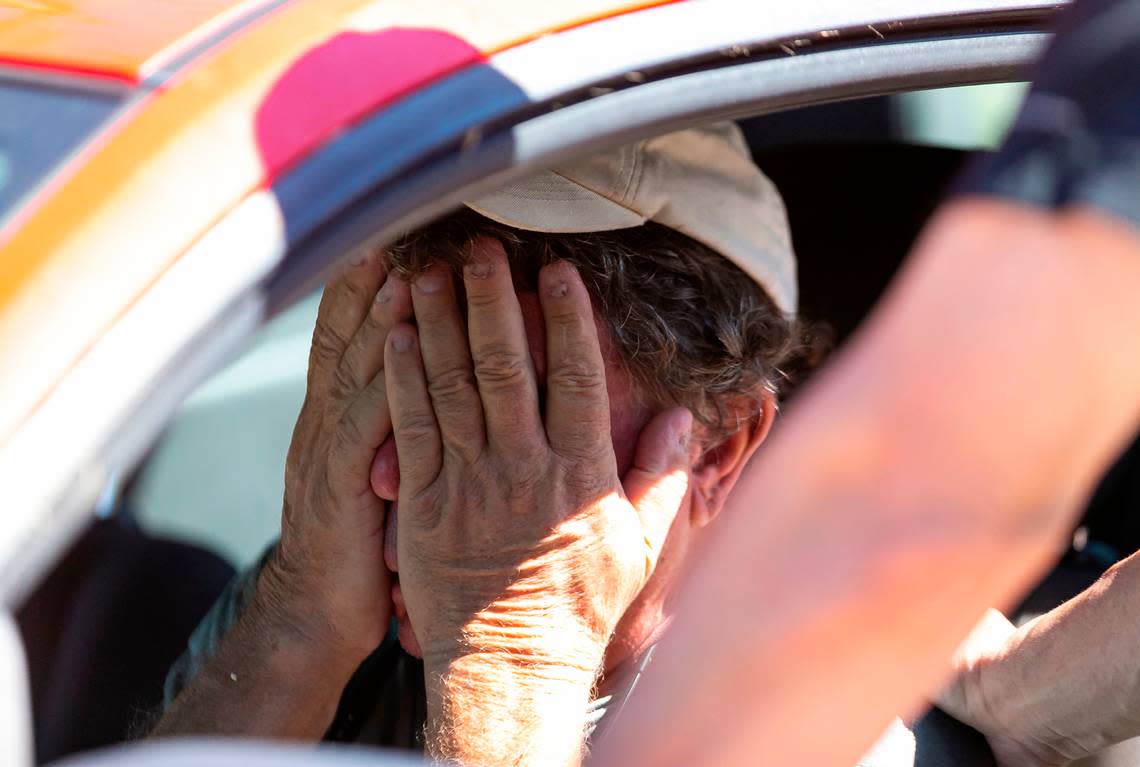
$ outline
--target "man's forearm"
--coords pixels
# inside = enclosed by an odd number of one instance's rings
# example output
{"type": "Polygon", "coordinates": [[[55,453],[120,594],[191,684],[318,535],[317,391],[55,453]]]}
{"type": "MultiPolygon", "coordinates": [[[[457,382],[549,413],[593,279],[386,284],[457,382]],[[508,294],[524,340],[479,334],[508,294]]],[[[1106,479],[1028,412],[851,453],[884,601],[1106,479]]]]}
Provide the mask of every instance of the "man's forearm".
{"type": "Polygon", "coordinates": [[[503,767],[507,765],[540,765],[554,767],[573,767],[581,763],[587,724],[587,713],[594,685],[595,671],[566,664],[544,665],[525,662],[518,658],[471,655],[453,661],[440,670],[427,669],[428,701],[427,748],[431,757],[449,764],[478,764],[487,767],[503,767]]]}
{"type": "Polygon", "coordinates": [[[356,667],[355,660],[299,630],[259,594],[198,676],[178,695],[154,730],[153,737],[204,735],[290,738],[304,740],[318,740],[331,724],[342,690],[356,667]]]}
{"type": "Polygon", "coordinates": [[[1140,646],[1140,623],[1135,618],[1140,607],[1140,554],[1114,565],[1098,582],[1075,598],[1018,630],[993,657],[985,658],[973,671],[986,711],[992,715],[996,735],[1010,737],[1047,756],[1072,760],[1097,752],[1106,746],[1140,735],[1140,677],[1137,673],[1136,648],[1140,646]]]}

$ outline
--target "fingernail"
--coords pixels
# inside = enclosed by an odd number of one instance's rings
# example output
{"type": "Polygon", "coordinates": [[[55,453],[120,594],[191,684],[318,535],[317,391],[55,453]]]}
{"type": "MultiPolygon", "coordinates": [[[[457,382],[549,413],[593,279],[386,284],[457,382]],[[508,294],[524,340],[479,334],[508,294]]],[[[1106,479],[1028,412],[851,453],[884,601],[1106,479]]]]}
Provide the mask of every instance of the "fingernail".
{"type": "Polygon", "coordinates": [[[355,267],[362,266],[366,261],[368,257],[368,252],[364,250],[359,250],[350,257],[350,264],[355,267]]]}
{"type": "Polygon", "coordinates": [[[692,435],[693,417],[691,411],[686,409],[682,413],[678,421],[678,446],[687,450],[692,435]]]}
{"type": "Polygon", "coordinates": [[[392,341],[393,349],[398,352],[405,352],[411,349],[413,344],[413,338],[409,333],[405,332],[394,333],[392,341]]]}
{"type": "Polygon", "coordinates": [[[391,300],[394,289],[393,283],[393,279],[389,278],[377,293],[374,301],[379,304],[384,304],[391,300]]]}
{"type": "Polygon", "coordinates": [[[465,272],[468,277],[478,279],[482,279],[490,276],[494,270],[494,265],[490,262],[473,255],[465,266],[465,272]]]}
{"type": "Polygon", "coordinates": [[[468,277],[479,279],[491,276],[494,272],[495,265],[492,257],[501,247],[497,240],[487,237],[479,237],[472,242],[470,257],[465,267],[465,272],[468,277]]]}
{"type": "Polygon", "coordinates": [[[572,268],[563,261],[558,261],[544,267],[540,273],[540,281],[546,294],[550,297],[557,298],[566,297],[570,291],[569,281],[565,278],[567,270],[572,268]]]}
{"type": "Polygon", "coordinates": [[[433,269],[417,278],[415,282],[416,287],[422,292],[430,294],[435,293],[441,290],[445,283],[445,276],[441,271],[433,269]]]}

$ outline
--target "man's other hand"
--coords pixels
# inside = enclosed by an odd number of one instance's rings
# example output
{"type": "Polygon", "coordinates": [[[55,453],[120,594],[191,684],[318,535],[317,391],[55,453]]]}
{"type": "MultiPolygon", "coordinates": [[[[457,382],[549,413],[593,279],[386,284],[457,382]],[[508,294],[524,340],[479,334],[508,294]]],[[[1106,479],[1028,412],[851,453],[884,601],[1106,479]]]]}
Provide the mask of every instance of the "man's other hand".
{"type": "MultiPolygon", "coordinates": [[[[1006,722],[996,709],[995,702],[987,693],[983,680],[987,666],[1016,648],[1018,630],[1001,612],[990,608],[956,652],[952,662],[956,676],[948,687],[938,696],[937,705],[948,713],[985,734],[998,767],[1057,767],[1071,762],[1043,743],[1034,743],[1027,732],[1015,731],[1016,722],[1006,722]]],[[[1037,691],[1026,690],[1025,695],[1036,695],[1037,691]]]]}
{"type": "Polygon", "coordinates": [[[257,604],[309,640],[339,652],[349,673],[382,641],[391,616],[389,575],[382,558],[385,505],[372,490],[368,477],[375,454],[392,432],[383,373],[384,345],[390,328],[412,316],[408,284],[387,275],[379,252],[357,257],[339,269],[329,281],[320,304],[311,348],[306,395],[287,456],[281,540],[258,583],[257,604]]]}
{"type": "Polygon", "coordinates": [[[671,524],[685,496],[691,415],[681,408],[664,412],[645,428],[623,490],[612,445],[605,371],[589,296],[576,270],[562,262],[542,269],[538,289],[546,331],[547,374],[544,409],[508,261],[498,241],[477,239],[463,276],[467,306],[466,332],[450,270],[437,265],[413,282],[412,297],[419,329],[404,324],[392,330],[387,347],[388,392],[401,473],[398,507],[398,547],[403,598],[424,654],[429,694],[429,747],[440,757],[491,764],[573,764],[579,757],[589,696],[611,632],[652,571],[671,524]]]}
{"type": "Polygon", "coordinates": [[[1015,629],[993,609],[957,651],[954,660],[956,678],[937,700],[942,708],[985,734],[1000,767],[1058,767],[1096,754],[1112,764],[1135,763],[1135,743],[1109,755],[1100,753],[1108,747],[1140,736],[1140,683],[1135,672],[1135,649],[1140,639],[1140,626],[1135,619],[1140,597],[1140,555],[1133,555],[1110,568],[1095,584],[1058,607],[1015,629]]]}
{"type": "Polygon", "coordinates": [[[373,459],[391,432],[384,382],[383,349],[390,327],[412,316],[408,285],[385,274],[380,254],[372,253],[339,268],[325,288],[313,337],[307,391],[287,457],[281,539],[260,573],[253,598],[206,665],[173,702],[154,732],[157,736],[196,735],[317,739],[329,729],[347,680],[383,637],[391,615],[389,576],[382,559],[384,505],[370,487],[369,474],[373,459]]]}

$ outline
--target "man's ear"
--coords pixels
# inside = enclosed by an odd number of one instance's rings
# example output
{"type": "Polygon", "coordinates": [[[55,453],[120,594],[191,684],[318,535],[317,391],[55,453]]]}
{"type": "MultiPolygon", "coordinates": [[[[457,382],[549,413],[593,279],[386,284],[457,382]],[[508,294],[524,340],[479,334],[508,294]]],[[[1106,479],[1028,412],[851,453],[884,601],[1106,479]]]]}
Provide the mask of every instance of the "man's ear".
{"type": "Polygon", "coordinates": [[[727,437],[716,446],[705,451],[692,470],[692,500],[690,510],[690,522],[695,527],[704,527],[719,514],[748,461],[767,437],[776,413],[776,401],[773,393],[765,389],[758,415],[753,419],[742,424],[740,429],[727,437]]]}

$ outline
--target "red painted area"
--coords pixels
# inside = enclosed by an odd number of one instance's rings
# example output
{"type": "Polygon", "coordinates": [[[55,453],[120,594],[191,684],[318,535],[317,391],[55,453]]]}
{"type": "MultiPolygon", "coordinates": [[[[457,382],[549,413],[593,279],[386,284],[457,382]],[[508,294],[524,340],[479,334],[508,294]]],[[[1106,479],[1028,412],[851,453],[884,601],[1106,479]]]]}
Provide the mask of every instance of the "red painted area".
{"type": "Polygon", "coordinates": [[[0,66],[15,69],[23,69],[38,73],[51,74],[63,76],[76,76],[84,78],[95,78],[100,80],[111,81],[117,84],[132,85],[138,84],[139,80],[137,73],[126,71],[121,71],[54,62],[32,61],[0,56],[0,66]]]}
{"type": "Polygon", "coordinates": [[[428,82],[435,80],[461,67],[484,60],[482,54],[463,39],[437,29],[389,28],[375,33],[344,33],[311,50],[295,62],[273,87],[258,111],[256,119],[257,141],[269,180],[310,149],[364,115],[428,82]]]}

